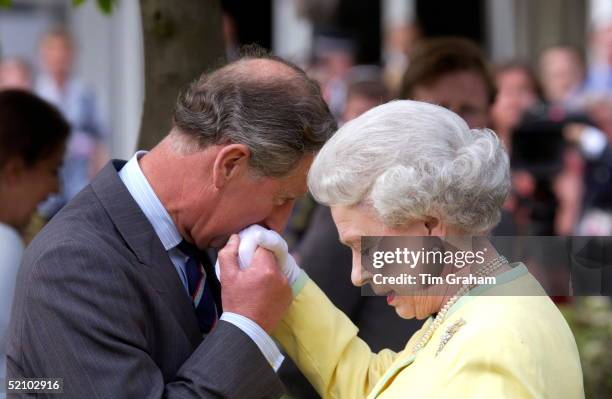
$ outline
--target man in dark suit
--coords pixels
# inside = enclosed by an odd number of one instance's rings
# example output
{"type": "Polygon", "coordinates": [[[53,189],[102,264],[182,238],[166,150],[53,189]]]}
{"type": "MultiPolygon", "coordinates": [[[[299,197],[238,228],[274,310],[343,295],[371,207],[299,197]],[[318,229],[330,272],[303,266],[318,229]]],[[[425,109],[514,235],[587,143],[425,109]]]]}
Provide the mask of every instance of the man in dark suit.
{"type": "Polygon", "coordinates": [[[306,173],[314,155],[336,128],[334,122],[316,84],[298,68],[277,58],[249,56],[202,77],[177,99],[171,133],[149,153],[139,152],[128,162],[112,161],[38,236],[26,252],[17,285],[8,344],[8,378],[63,378],[64,398],[278,398],[284,390],[275,373],[283,359],[269,335],[291,300],[291,290],[270,253],[259,248],[249,268],[240,271],[236,263],[238,237],[230,235],[254,223],[282,232],[295,199],[306,192],[306,173]],[[219,254],[222,282],[218,283],[204,249],[223,247],[231,236],[229,244],[219,254]],[[279,288],[263,292],[260,288],[268,283],[279,288]]]}

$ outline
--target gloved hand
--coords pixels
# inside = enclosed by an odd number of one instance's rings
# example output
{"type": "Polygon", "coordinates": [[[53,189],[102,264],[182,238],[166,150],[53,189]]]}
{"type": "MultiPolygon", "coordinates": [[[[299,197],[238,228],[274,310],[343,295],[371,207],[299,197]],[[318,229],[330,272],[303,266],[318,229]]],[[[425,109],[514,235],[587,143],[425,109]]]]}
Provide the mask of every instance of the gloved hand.
{"type": "MultiPolygon", "coordinates": [[[[260,246],[274,253],[281,269],[291,285],[295,282],[300,274],[301,270],[293,258],[288,252],[288,247],[286,242],[279,234],[274,231],[265,229],[264,227],[257,225],[252,225],[239,232],[240,241],[238,253],[239,264],[241,268],[246,268],[251,262],[256,249],[260,246]]],[[[221,279],[218,260],[215,266],[215,271],[218,279],[221,279]]]]}

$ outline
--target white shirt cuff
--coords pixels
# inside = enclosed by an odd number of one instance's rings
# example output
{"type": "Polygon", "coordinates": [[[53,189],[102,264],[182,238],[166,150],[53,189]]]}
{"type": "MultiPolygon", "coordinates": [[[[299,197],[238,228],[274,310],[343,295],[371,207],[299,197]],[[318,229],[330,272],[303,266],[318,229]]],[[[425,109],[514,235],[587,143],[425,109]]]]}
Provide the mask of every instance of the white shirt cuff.
{"type": "Polygon", "coordinates": [[[257,324],[248,318],[238,314],[230,312],[223,312],[220,319],[233,324],[249,336],[258,347],[276,373],[284,360],[284,357],[270,336],[257,324]]]}

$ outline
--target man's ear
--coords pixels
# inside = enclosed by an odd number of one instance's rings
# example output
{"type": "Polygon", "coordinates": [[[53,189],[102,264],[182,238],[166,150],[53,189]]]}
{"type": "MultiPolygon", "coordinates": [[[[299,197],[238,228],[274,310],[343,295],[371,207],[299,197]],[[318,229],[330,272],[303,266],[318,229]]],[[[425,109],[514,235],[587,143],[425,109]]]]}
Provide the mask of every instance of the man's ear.
{"type": "Polygon", "coordinates": [[[247,171],[249,166],[248,163],[251,153],[248,147],[242,144],[232,144],[224,146],[217,154],[213,166],[213,182],[216,188],[221,188],[227,184],[232,179],[247,171]]]}
{"type": "Polygon", "coordinates": [[[9,185],[14,185],[18,183],[23,177],[26,170],[25,162],[21,158],[17,157],[12,157],[6,161],[0,171],[3,183],[9,185]]]}

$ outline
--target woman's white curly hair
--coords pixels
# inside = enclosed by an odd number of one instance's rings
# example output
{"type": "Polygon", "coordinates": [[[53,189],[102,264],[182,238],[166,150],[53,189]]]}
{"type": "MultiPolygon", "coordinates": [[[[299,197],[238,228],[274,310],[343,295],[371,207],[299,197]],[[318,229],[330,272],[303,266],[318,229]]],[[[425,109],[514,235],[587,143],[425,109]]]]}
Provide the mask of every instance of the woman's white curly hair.
{"type": "Polygon", "coordinates": [[[387,226],[398,227],[412,220],[418,220],[431,216],[438,216],[447,224],[467,233],[482,233],[490,230],[500,221],[501,209],[510,189],[509,163],[507,155],[497,135],[489,129],[470,129],[461,117],[440,106],[414,101],[402,100],[380,105],[342,126],[324,146],[315,159],[308,176],[309,187],[316,200],[327,205],[346,205],[367,204],[373,207],[387,226]]]}

